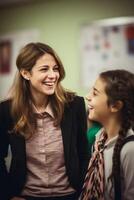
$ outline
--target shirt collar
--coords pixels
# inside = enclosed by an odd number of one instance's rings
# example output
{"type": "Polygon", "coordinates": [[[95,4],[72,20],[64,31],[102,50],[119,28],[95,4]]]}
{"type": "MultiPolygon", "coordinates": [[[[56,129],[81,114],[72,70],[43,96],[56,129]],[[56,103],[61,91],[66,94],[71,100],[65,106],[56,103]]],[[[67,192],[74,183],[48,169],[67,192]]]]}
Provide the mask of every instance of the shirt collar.
{"type": "Polygon", "coordinates": [[[43,116],[46,112],[48,114],[53,118],[54,118],[54,114],[50,104],[49,102],[46,107],[44,112],[43,113],[39,113],[34,104],[32,104],[34,113],[38,115],[43,116]]]}
{"type": "Polygon", "coordinates": [[[45,112],[49,114],[50,116],[54,118],[54,114],[51,107],[50,103],[48,103],[46,107],[45,112]]]}

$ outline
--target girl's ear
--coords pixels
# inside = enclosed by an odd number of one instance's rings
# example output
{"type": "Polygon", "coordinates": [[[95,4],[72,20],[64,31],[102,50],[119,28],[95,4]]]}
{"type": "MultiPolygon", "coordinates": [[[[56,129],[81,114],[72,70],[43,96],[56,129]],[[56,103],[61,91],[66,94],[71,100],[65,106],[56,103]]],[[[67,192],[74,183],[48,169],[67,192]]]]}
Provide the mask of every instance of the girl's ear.
{"type": "Polygon", "coordinates": [[[29,80],[30,80],[30,75],[29,71],[25,70],[26,69],[22,69],[21,68],[20,73],[24,79],[29,80]]]}
{"type": "Polygon", "coordinates": [[[111,112],[117,112],[121,110],[123,106],[123,102],[119,100],[115,102],[117,103],[113,104],[115,105],[111,105],[111,112]]]}

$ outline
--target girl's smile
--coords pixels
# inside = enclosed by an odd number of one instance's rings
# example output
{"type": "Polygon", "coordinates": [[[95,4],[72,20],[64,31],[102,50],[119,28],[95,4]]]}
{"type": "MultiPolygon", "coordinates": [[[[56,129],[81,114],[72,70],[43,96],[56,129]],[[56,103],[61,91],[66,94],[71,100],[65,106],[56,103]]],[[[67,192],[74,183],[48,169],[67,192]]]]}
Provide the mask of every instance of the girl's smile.
{"type": "Polygon", "coordinates": [[[107,97],[106,93],[105,92],[105,83],[102,79],[98,78],[94,85],[94,86],[90,92],[89,93],[86,99],[87,99],[88,103],[89,113],[89,118],[90,120],[94,120],[99,122],[101,123],[107,119],[110,113],[110,109],[107,103],[108,98],[107,97]]]}

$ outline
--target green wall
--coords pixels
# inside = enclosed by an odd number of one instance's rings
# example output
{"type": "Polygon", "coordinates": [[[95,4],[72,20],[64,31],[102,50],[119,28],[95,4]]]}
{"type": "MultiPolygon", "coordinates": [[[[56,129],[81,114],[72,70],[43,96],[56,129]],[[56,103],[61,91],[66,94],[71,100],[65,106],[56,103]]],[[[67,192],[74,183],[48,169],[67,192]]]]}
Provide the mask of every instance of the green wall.
{"type": "MultiPolygon", "coordinates": [[[[86,95],[87,89],[82,88],[80,84],[80,57],[79,46],[80,28],[82,24],[91,22],[100,19],[115,17],[126,16],[134,16],[134,2],[117,0],[113,1],[104,0],[100,1],[94,0],[95,1],[85,0],[66,0],[68,1],[60,0],[37,0],[32,3],[28,3],[24,5],[5,8],[0,8],[0,20],[1,18],[0,35],[1,35],[16,31],[16,30],[39,29],[40,33],[40,41],[47,43],[53,47],[61,58],[66,70],[66,77],[64,81],[63,80],[63,85],[68,88],[74,90],[81,95],[86,95]]],[[[89,79],[90,82],[90,76],[89,79]]]]}

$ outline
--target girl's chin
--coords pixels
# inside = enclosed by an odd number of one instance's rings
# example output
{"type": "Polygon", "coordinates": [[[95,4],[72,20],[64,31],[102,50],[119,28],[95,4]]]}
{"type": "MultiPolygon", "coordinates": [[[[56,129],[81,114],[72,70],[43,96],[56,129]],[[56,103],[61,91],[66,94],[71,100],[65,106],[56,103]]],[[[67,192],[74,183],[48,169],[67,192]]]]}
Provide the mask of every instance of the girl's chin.
{"type": "Polygon", "coordinates": [[[90,120],[94,120],[94,118],[90,116],[88,116],[89,121],[90,120]]]}
{"type": "Polygon", "coordinates": [[[94,116],[90,115],[88,115],[88,119],[94,121],[96,121],[96,118],[94,116]]]}

